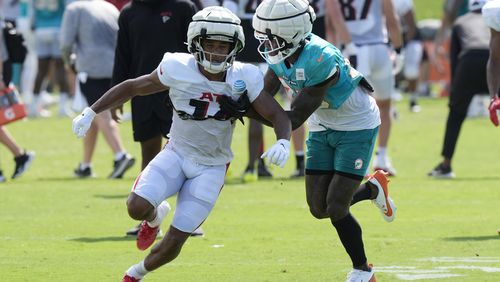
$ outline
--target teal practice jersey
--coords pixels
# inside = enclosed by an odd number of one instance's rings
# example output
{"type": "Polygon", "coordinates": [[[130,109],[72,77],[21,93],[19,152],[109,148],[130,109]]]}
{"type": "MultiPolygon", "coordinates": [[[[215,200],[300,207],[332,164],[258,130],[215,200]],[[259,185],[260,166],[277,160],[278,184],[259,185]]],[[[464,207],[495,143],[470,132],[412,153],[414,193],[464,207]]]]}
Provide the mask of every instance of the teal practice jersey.
{"type": "Polygon", "coordinates": [[[338,82],[327,90],[327,94],[323,100],[328,104],[327,108],[338,109],[349,97],[363,77],[359,72],[350,66],[348,60],[344,59],[340,50],[328,42],[313,34],[311,34],[307,39],[304,47],[295,63],[289,68],[282,62],[270,65],[269,66],[275,73],[285,87],[287,86],[292,92],[294,96],[299,95],[302,89],[320,84],[332,76],[338,68],[340,74],[338,82]]]}

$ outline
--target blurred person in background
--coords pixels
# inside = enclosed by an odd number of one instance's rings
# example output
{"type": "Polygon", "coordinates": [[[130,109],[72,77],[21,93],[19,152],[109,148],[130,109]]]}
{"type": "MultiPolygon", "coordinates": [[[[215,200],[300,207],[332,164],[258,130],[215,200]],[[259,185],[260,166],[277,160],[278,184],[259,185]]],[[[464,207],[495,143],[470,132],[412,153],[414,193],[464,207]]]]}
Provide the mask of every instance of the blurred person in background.
{"type": "Polygon", "coordinates": [[[408,91],[410,95],[409,102],[409,107],[411,112],[420,112],[420,107],[417,100],[418,98],[417,86],[420,73],[420,69],[423,53],[423,48],[416,21],[413,0],[393,0],[393,4],[402,24],[403,35],[404,57],[402,69],[402,73],[407,82],[406,91],[408,91]]]}
{"type": "Polygon", "coordinates": [[[50,80],[50,69],[52,64],[54,69],[54,77],[53,81],[59,88],[59,117],[70,116],[73,114],[68,106],[70,91],[70,87],[63,62],[61,56],[59,43],[61,23],[65,7],[72,0],[56,0],[52,1],[38,0],[33,0],[33,15],[36,50],[38,58],[38,72],[35,81],[33,93],[33,99],[29,106],[29,115],[32,117],[47,117],[51,115],[44,107],[40,94],[44,80],[50,80]]]}
{"type": "MultiPolygon", "coordinates": [[[[15,169],[11,177],[13,179],[20,177],[30,166],[35,157],[35,153],[27,151],[21,148],[5,126],[0,126],[0,142],[13,154],[15,163],[15,169]]],[[[4,91],[10,84],[12,77],[12,65],[9,60],[9,55],[7,51],[3,30],[5,26],[5,23],[3,19],[3,11],[0,11],[0,91],[4,91]]],[[[6,180],[2,170],[0,170],[0,182],[5,182],[6,180]]]]}
{"type": "MultiPolygon", "coordinates": [[[[17,19],[19,18],[21,9],[19,0],[0,0],[0,7],[3,11],[4,17],[5,22],[11,23],[15,28],[17,25],[17,19]]],[[[19,87],[20,85],[21,77],[22,63],[12,63],[12,83],[19,87]]]]}
{"type": "MultiPolygon", "coordinates": [[[[92,0],[88,1],[76,1],[67,6],[63,17],[61,29],[61,50],[62,58],[68,68],[74,67],[80,79],[80,88],[88,104],[91,105],[101,97],[111,86],[111,81],[117,37],[119,12],[113,5],[103,0],[92,0]],[[70,56],[74,49],[76,56],[76,65],[71,67],[70,56]]],[[[106,111],[98,114],[88,133],[83,140],[83,159],[74,171],[76,177],[84,178],[93,176],[91,163],[97,140],[97,132],[101,132],[114,154],[113,170],[108,177],[113,179],[122,178],[125,172],[133,166],[135,159],[127,153],[123,145],[116,122],[111,117],[111,111],[106,111]]]]}
{"type": "Polygon", "coordinates": [[[388,46],[388,41],[387,32],[394,49],[398,54],[402,47],[402,34],[398,19],[391,0],[376,0],[370,1],[360,0],[347,1],[339,1],[347,27],[355,44],[358,46],[357,61],[357,65],[356,69],[363,74],[375,90],[373,94],[380,110],[381,122],[380,130],[378,138],[378,145],[373,165],[374,170],[383,170],[387,172],[392,176],[396,176],[396,169],[393,167],[387,151],[392,121],[392,96],[395,82],[392,62],[390,58],[391,51],[388,46]]]}
{"type": "Polygon", "coordinates": [[[439,178],[454,178],[455,175],[452,169],[451,164],[462,125],[466,117],[470,103],[475,94],[488,93],[488,86],[486,78],[486,70],[489,54],[490,31],[481,15],[481,8],[489,0],[469,0],[469,12],[461,16],[456,19],[452,29],[450,51],[451,79],[451,88],[448,106],[449,110],[446,126],[444,140],[441,153],[443,160],[432,170],[428,174],[428,176],[439,178]]]}

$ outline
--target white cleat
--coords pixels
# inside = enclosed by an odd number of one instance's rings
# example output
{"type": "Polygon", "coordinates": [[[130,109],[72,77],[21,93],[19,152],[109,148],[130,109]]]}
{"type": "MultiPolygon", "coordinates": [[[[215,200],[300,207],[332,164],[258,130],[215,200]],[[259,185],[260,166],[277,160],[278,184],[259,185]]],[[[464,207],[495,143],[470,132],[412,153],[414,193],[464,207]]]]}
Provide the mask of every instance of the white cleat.
{"type": "Polygon", "coordinates": [[[372,201],[380,210],[382,214],[384,219],[388,222],[392,222],[394,220],[396,211],[396,207],[393,201],[389,196],[388,187],[388,183],[389,181],[387,177],[388,173],[381,170],[377,170],[373,174],[369,176],[368,181],[377,187],[378,191],[377,197],[372,201]]]}
{"type": "Polygon", "coordinates": [[[357,269],[353,269],[348,275],[346,282],[376,282],[375,274],[373,268],[371,268],[370,271],[365,271],[357,269]]]}

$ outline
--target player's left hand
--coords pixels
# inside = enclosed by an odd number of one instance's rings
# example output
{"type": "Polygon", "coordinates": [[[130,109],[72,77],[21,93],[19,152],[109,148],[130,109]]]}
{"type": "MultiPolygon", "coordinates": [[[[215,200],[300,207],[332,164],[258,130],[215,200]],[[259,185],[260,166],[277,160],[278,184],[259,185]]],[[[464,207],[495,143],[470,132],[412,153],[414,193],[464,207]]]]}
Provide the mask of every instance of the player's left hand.
{"type": "Polygon", "coordinates": [[[72,124],[72,129],[75,135],[79,138],[80,138],[84,137],[89,129],[96,114],[90,107],[86,107],[80,115],[74,118],[72,124]]]}
{"type": "Polygon", "coordinates": [[[241,119],[250,108],[251,107],[251,103],[248,97],[246,90],[241,95],[237,101],[232,100],[232,98],[224,95],[219,97],[219,102],[221,111],[228,116],[237,119],[241,119]]]}
{"type": "Polygon", "coordinates": [[[492,98],[488,109],[489,111],[490,119],[492,123],[496,126],[500,125],[499,124],[498,116],[497,114],[497,110],[500,110],[500,99],[498,96],[494,96],[496,97],[492,98]]]}
{"type": "Polygon", "coordinates": [[[116,107],[110,110],[112,118],[115,122],[120,123],[123,115],[123,104],[121,105],[116,107]]]}
{"type": "Polygon", "coordinates": [[[262,154],[261,158],[265,158],[267,157],[270,162],[271,163],[281,167],[285,167],[284,166],[289,157],[290,145],[290,141],[285,139],[279,139],[274,145],[265,152],[262,154]]]}

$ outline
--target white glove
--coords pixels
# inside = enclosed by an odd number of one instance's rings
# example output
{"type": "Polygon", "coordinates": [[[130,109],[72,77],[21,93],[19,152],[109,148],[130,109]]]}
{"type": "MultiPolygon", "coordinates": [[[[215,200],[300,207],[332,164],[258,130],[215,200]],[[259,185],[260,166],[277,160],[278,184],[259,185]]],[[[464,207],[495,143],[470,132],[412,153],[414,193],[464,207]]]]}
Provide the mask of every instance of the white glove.
{"type": "Polygon", "coordinates": [[[402,71],[404,67],[404,62],[405,58],[403,50],[402,49],[398,51],[394,50],[391,55],[391,59],[393,62],[393,75],[396,75],[402,71]]]}
{"type": "Polygon", "coordinates": [[[79,138],[80,138],[84,137],[89,129],[96,114],[90,107],[86,107],[81,114],[73,119],[72,125],[72,129],[75,135],[79,138]]]}
{"type": "Polygon", "coordinates": [[[274,164],[281,167],[285,167],[284,166],[289,157],[290,145],[290,141],[289,141],[285,139],[279,139],[276,143],[265,152],[262,154],[261,158],[265,158],[267,157],[270,163],[274,164]]]}

